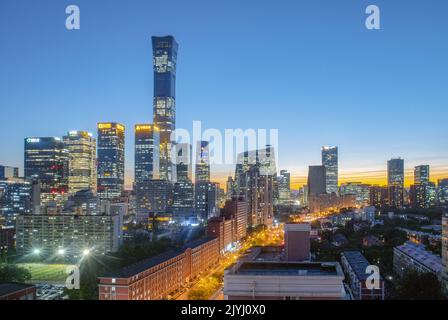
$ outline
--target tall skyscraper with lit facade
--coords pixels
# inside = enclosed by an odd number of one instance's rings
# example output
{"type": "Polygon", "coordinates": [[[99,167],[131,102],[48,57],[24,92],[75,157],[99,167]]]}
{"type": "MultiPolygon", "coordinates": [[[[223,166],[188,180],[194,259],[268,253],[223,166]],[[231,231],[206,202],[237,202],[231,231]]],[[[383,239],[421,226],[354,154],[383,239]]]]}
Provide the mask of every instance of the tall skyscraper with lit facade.
{"type": "Polygon", "coordinates": [[[280,175],[277,177],[278,181],[279,198],[280,202],[284,202],[290,200],[291,193],[290,182],[291,182],[290,177],[290,173],[286,170],[280,170],[280,175]]]}
{"type": "Polygon", "coordinates": [[[437,193],[438,203],[441,205],[448,206],[448,179],[439,179],[438,182],[438,186],[437,193]]]}
{"type": "Polygon", "coordinates": [[[325,168],[326,180],[326,193],[330,194],[333,193],[338,193],[338,147],[334,146],[333,147],[323,146],[321,152],[322,150],[322,164],[325,168]]]}
{"type": "Polygon", "coordinates": [[[159,147],[160,141],[159,130],[156,126],[149,124],[137,124],[135,127],[135,157],[134,180],[136,184],[147,180],[159,178],[159,147]]]}
{"type": "Polygon", "coordinates": [[[98,123],[98,138],[97,142],[98,162],[98,196],[102,199],[115,199],[121,196],[124,186],[125,144],[125,127],[118,123],[106,122],[104,123],[98,123]]]}
{"type": "Polygon", "coordinates": [[[210,183],[210,173],[209,150],[209,143],[206,141],[198,141],[196,151],[195,176],[195,210],[197,215],[206,220],[209,210],[209,197],[212,187],[210,183]]]}
{"type": "Polygon", "coordinates": [[[399,158],[397,159],[392,159],[387,162],[387,168],[388,190],[388,194],[389,206],[399,208],[403,206],[404,198],[404,160],[399,158]]]}
{"type": "Polygon", "coordinates": [[[173,146],[173,141],[171,141],[171,134],[175,129],[175,122],[176,106],[175,95],[176,69],[178,45],[173,36],[166,36],[162,37],[152,37],[153,57],[154,79],[153,119],[154,124],[160,129],[160,178],[166,180],[174,182],[176,179],[175,175],[174,162],[171,158],[171,154],[173,146]]]}
{"type": "Polygon", "coordinates": [[[25,179],[38,181],[40,185],[40,201],[43,206],[51,204],[55,204],[61,207],[68,198],[68,151],[60,138],[54,137],[31,137],[25,139],[24,169],[25,179]]]}
{"type": "Polygon", "coordinates": [[[69,162],[68,181],[68,189],[69,195],[73,195],[77,192],[83,190],[91,190],[95,195],[97,191],[97,173],[96,150],[96,139],[92,137],[92,134],[85,131],[70,131],[67,135],[63,137],[63,141],[68,151],[69,162]]]}
{"type": "Polygon", "coordinates": [[[411,206],[417,208],[427,208],[431,206],[436,204],[437,193],[435,184],[430,181],[430,165],[421,165],[414,168],[414,183],[410,189],[410,194],[411,206]]]}

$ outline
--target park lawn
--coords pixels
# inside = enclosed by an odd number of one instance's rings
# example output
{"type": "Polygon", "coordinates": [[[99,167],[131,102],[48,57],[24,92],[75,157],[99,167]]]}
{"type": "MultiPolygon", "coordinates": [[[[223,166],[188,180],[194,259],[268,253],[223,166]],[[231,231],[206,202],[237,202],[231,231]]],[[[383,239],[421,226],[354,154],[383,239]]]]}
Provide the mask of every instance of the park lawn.
{"type": "Polygon", "coordinates": [[[52,264],[30,263],[21,263],[17,266],[25,268],[29,270],[32,276],[31,281],[43,281],[60,282],[64,282],[67,277],[66,270],[69,265],[63,264],[52,264]]]}

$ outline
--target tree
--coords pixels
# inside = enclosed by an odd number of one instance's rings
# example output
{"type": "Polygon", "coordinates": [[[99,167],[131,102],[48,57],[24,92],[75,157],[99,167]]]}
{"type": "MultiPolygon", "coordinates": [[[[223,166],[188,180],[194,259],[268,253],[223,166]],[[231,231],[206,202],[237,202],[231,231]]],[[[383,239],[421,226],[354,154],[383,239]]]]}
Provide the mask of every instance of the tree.
{"type": "Polygon", "coordinates": [[[29,270],[26,269],[13,264],[3,264],[1,265],[0,266],[0,282],[25,282],[30,280],[32,276],[29,270]]]}
{"type": "Polygon", "coordinates": [[[444,299],[444,297],[441,286],[438,280],[437,276],[432,273],[419,273],[415,271],[410,271],[404,275],[404,277],[398,280],[396,286],[395,299],[402,300],[440,300],[444,299]]]}

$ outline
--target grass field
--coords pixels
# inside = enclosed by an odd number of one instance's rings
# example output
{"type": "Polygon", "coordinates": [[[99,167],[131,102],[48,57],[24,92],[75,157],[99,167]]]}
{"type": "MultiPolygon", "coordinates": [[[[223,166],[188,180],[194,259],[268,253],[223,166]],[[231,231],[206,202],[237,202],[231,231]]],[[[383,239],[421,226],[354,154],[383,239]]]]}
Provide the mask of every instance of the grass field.
{"type": "Polygon", "coordinates": [[[17,265],[24,268],[29,270],[32,276],[31,281],[39,281],[60,282],[64,282],[68,275],[66,273],[66,268],[70,265],[62,264],[51,264],[29,263],[21,263],[17,265]]]}

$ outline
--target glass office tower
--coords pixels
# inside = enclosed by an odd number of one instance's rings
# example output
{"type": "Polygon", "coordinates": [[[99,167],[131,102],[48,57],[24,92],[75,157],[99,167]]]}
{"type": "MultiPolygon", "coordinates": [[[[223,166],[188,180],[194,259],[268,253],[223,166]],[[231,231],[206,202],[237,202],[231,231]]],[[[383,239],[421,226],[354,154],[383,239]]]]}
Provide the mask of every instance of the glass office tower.
{"type": "Polygon", "coordinates": [[[174,164],[171,158],[173,143],[171,140],[171,134],[175,128],[175,90],[176,68],[178,45],[173,36],[166,36],[162,37],[152,37],[153,57],[154,81],[153,118],[154,123],[160,130],[160,178],[166,180],[174,182],[176,180],[175,173],[174,164]]]}
{"type": "Polygon", "coordinates": [[[92,134],[85,131],[70,131],[67,135],[63,137],[63,141],[68,151],[69,159],[69,166],[68,185],[69,195],[73,195],[77,192],[83,190],[89,190],[96,194],[97,190],[97,179],[96,146],[96,139],[92,137],[92,134]]]}
{"type": "Polygon", "coordinates": [[[136,184],[147,180],[159,178],[159,145],[160,143],[159,130],[156,126],[149,124],[137,124],[135,127],[135,157],[134,180],[136,184]]]}
{"type": "Polygon", "coordinates": [[[388,192],[389,206],[399,208],[403,206],[404,198],[404,159],[392,159],[387,162],[388,184],[388,192]]]}
{"type": "Polygon", "coordinates": [[[30,138],[25,138],[24,168],[25,178],[34,181],[38,181],[40,185],[40,197],[41,205],[55,204],[58,206],[62,206],[68,197],[68,152],[60,138],[54,137],[34,137],[30,138]]]}
{"type": "Polygon", "coordinates": [[[125,157],[124,153],[125,143],[125,128],[122,124],[107,122],[109,123],[98,123],[98,139],[97,143],[98,161],[98,196],[102,199],[114,199],[120,197],[124,187],[124,173],[125,157]]]}
{"type": "Polygon", "coordinates": [[[326,193],[330,194],[333,193],[338,193],[338,147],[333,147],[324,146],[322,149],[322,164],[325,168],[326,180],[326,193]]]}

